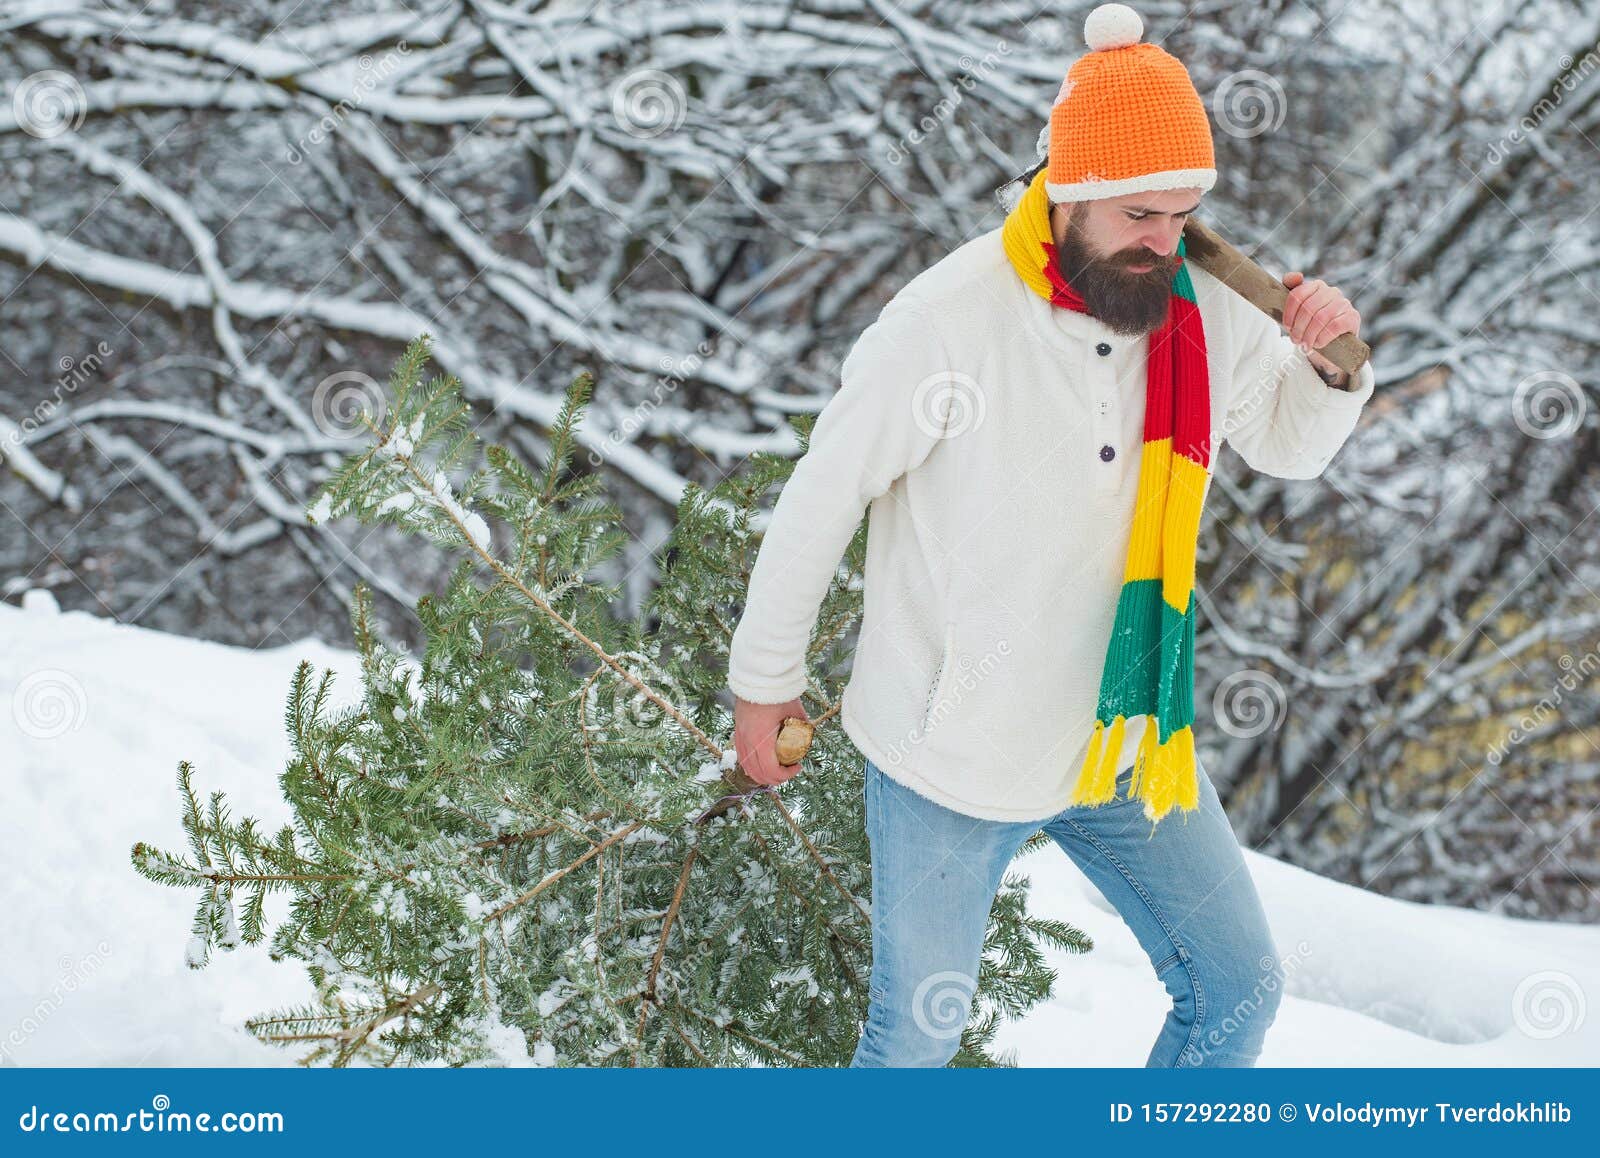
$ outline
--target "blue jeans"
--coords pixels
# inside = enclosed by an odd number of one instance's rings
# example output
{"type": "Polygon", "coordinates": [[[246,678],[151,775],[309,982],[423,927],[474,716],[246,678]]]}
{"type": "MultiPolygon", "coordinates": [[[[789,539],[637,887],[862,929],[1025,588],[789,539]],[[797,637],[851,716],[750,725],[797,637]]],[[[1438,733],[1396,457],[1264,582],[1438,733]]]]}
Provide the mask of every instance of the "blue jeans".
{"type": "Polygon", "coordinates": [[[1258,894],[1214,787],[1201,766],[1198,811],[1169,813],[1152,832],[1141,802],[1125,800],[1132,766],[1118,777],[1116,801],[1096,807],[1074,805],[1043,821],[996,822],[951,811],[896,781],[867,759],[864,792],[871,857],[872,958],[869,1014],[850,1066],[942,1067],[955,1055],[970,1011],[990,910],[1004,873],[1022,843],[1042,827],[1101,891],[1135,933],[1173,1002],[1148,1056],[1146,1066],[1252,1066],[1281,999],[1284,976],[1258,894]]]}

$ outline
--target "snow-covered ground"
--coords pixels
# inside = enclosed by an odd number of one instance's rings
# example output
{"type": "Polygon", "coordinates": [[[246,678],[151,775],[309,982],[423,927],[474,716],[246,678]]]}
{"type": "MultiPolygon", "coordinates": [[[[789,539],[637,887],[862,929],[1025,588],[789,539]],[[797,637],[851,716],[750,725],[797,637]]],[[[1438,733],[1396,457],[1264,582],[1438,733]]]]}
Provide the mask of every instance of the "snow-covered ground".
{"type": "MultiPolygon", "coordinates": [[[[354,656],[312,641],[256,652],[127,627],[80,612],[59,613],[47,593],[29,592],[22,608],[0,604],[0,929],[0,1065],[284,1065],[294,1055],[258,1044],[242,1028],[243,1018],[310,997],[310,985],[299,963],[273,964],[259,945],[216,955],[203,971],[183,964],[193,905],[190,895],[145,881],[129,865],[129,849],[137,839],[178,851],[186,846],[177,820],[176,763],[193,761],[198,791],[226,790],[238,815],[255,814],[274,828],[288,816],[275,782],[288,752],[282,731],[283,700],[292,671],[302,657],[340,672],[339,691],[349,697],[357,686],[354,656]]],[[[1586,1011],[1586,995],[1600,993],[1600,927],[1508,920],[1470,911],[1393,901],[1247,852],[1289,972],[1289,990],[1261,1065],[1600,1065],[1600,1011],[1586,1011]]],[[[1000,1033],[1024,1065],[1142,1065],[1168,1001],[1132,934],[1066,856],[1049,847],[1018,863],[1032,877],[1035,908],[1084,927],[1098,947],[1086,956],[1059,955],[1057,996],[1000,1033]]]]}

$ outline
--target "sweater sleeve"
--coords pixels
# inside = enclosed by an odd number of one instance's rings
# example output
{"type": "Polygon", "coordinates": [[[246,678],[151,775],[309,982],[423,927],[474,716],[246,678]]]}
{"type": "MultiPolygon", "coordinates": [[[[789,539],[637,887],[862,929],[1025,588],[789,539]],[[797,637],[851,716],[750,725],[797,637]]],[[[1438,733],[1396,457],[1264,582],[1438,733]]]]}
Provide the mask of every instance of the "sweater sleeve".
{"type": "Polygon", "coordinates": [[[936,328],[922,302],[902,295],[888,302],[877,320],[861,333],[842,365],[840,387],[819,412],[807,449],[782,489],[771,516],[750,577],[745,608],[730,643],[727,684],[736,696],[750,702],[783,703],[798,697],[807,685],[806,658],[814,622],[832,578],[869,502],[888,491],[898,477],[920,465],[942,437],[947,414],[944,395],[954,387],[936,328]]]}
{"type": "Polygon", "coordinates": [[[1375,391],[1375,376],[1370,360],[1360,368],[1350,391],[1326,385],[1307,358],[1273,319],[1230,291],[1230,314],[1236,343],[1234,367],[1222,434],[1253,470],[1288,479],[1311,479],[1319,476],[1353,431],[1364,403],[1375,391]]]}

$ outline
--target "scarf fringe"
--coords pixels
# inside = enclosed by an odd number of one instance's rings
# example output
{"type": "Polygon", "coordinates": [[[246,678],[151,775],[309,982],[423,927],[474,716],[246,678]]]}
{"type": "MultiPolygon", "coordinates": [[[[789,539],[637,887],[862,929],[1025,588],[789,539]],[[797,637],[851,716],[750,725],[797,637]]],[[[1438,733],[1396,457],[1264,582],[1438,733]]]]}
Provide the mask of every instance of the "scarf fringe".
{"type": "MultiPolygon", "coordinates": [[[[1187,812],[1198,808],[1199,788],[1192,727],[1179,728],[1163,742],[1158,742],[1159,730],[1155,715],[1146,716],[1146,727],[1137,752],[1128,797],[1143,801],[1147,818],[1157,822],[1175,807],[1187,812]]],[[[1069,804],[1096,807],[1116,800],[1116,782],[1125,733],[1126,718],[1118,714],[1109,726],[1097,720],[1069,804]]]]}
{"type": "Polygon", "coordinates": [[[1108,730],[1103,722],[1097,721],[1089,743],[1088,752],[1069,804],[1097,806],[1115,799],[1115,784],[1119,757],[1125,730],[1125,718],[1118,714],[1108,730]]]}

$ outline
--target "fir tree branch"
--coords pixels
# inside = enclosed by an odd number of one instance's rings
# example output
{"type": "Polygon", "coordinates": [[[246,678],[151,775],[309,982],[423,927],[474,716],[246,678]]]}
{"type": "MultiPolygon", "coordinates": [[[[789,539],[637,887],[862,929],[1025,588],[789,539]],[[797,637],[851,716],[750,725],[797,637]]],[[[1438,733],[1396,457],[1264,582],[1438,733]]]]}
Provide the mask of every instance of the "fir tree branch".
{"type": "Polygon", "coordinates": [[[532,899],[542,891],[631,833],[645,826],[645,821],[638,821],[614,833],[562,868],[549,873],[534,886],[513,900],[497,908],[485,916],[485,922],[497,921],[508,912],[532,899]]]}
{"type": "MultiPolygon", "coordinates": [[[[481,536],[469,528],[460,504],[441,500],[440,509],[443,517],[454,526],[469,551],[494,573],[499,581],[512,587],[600,662],[671,718],[719,761],[726,759],[724,749],[701,730],[676,706],[625,668],[613,655],[560,612],[487,549],[481,536]]],[[[416,486],[443,500],[435,485],[435,476],[426,475],[411,451],[393,448],[389,453],[394,461],[401,463],[416,486]]],[[[723,771],[724,777],[738,793],[751,792],[756,786],[736,765],[723,771]]],[[[560,461],[552,454],[551,464],[560,461]]]]}

